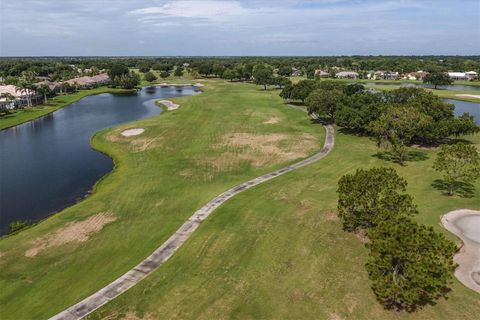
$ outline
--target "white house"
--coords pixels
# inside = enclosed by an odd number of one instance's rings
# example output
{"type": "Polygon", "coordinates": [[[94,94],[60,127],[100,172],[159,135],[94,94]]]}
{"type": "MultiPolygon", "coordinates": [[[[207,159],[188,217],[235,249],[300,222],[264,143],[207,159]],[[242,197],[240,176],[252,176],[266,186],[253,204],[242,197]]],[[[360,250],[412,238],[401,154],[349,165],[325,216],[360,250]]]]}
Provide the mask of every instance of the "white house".
{"type": "Polygon", "coordinates": [[[337,78],[348,79],[356,79],[360,76],[359,75],[357,72],[351,71],[340,71],[342,72],[338,72],[336,75],[337,78]]]}
{"type": "Polygon", "coordinates": [[[455,80],[469,80],[465,72],[448,72],[450,79],[455,80]]]}
{"type": "Polygon", "coordinates": [[[474,71],[467,71],[469,72],[465,72],[466,77],[470,80],[470,81],[478,78],[478,73],[474,71]]]}
{"type": "Polygon", "coordinates": [[[374,80],[395,80],[399,77],[399,73],[398,72],[384,71],[374,71],[376,72],[371,71],[367,76],[367,78],[374,80]]]}
{"type": "Polygon", "coordinates": [[[315,77],[324,78],[329,77],[330,74],[329,73],[319,69],[317,70],[315,70],[315,77]]]}
{"type": "Polygon", "coordinates": [[[4,85],[0,87],[0,96],[3,94],[8,94],[14,97],[14,101],[9,101],[7,98],[3,97],[0,98],[0,107],[2,108],[13,109],[14,107],[18,107],[27,105],[28,98],[35,100],[40,97],[35,91],[28,89],[24,90],[14,85],[4,85]]]}

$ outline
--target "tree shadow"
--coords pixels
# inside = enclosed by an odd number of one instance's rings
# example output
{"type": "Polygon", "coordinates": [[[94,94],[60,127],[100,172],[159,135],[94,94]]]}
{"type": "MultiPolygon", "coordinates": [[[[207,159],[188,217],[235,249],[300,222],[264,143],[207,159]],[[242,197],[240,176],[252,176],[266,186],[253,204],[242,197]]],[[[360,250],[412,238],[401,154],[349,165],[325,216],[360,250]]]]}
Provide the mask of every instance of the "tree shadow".
{"type": "MultiPolygon", "coordinates": [[[[424,161],[430,158],[426,152],[419,151],[415,150],[417,151],[409,151],[405,157],[403,162],[411,162],[424,161]]],[[[381,160],[397,163],[400,163],[399,158],[387,150],[386,152],[378,152],[371,156],[377,158],[381,160]]]]}
{"type": "MultiPolygon", "coordinates": [[[[455,182],[454,188],[455,192],[455,194],[461,197],[466,198],[472,198],[475,194],[475,186],[471,183],[464,182],[458,181],[459,182],[455,182]]],[[[447,183],[443,180],[439,179],[437,179],[432,182],[432,187],[442,192],[442,194],[447,195],[448,195],[448,187],[447,183]]]]}

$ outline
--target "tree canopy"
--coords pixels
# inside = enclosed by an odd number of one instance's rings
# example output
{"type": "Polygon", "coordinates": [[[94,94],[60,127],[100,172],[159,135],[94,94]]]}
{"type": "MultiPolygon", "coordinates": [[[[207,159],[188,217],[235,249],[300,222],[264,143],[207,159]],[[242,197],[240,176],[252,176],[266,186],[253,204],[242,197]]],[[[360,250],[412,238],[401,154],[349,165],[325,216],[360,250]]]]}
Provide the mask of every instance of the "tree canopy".
{"type": "Polygon", "coordinates": [[[403,215],[412,215],[417,213],[416,207],[413,203],[413,198],[405,192],[407,184],[406,180],[402,178],[391,168],[373,168],[368,170],[359,169],[353,174],[349,174],[345,175],[339,180],[337,192],[339,196],[338,203],[338,215],[342,222],[344,230],[351,231],[356,231],[360,229],[367,229],[375,226],[382,220],[386,219],[392,216],[403,215]]]}

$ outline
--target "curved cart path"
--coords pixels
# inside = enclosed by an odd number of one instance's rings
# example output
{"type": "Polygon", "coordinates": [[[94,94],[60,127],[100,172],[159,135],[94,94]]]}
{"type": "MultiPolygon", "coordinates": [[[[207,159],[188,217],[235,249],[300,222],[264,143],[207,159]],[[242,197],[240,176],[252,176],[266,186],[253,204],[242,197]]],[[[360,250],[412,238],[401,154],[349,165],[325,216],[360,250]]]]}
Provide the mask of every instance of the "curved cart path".
{"type": "MultiPolygon", "coordinates": [[[[161,266],[165,262],[179,249],[206,218],[217,208],[228,200],[241,192],[286,173],[308,165],[317,161],[325,157],[332,149],[334,145],[334,130],[332,126],[325,126],[326,132],[326,137],[324,146],[318,153],[307,159],[270,173],[261,176],[236,186],[226,191],[218,196],[196,211],[170,238],[148,257],[132,269],[114,281],[90,296],[78,303],[54,316],[50,319],[56,320],[63,319],[67,320],[80,319],[86,316],[126,291],[135,285],[161,266]]],[[[317,120],[316,116],[311,117],[317,120]]]]}

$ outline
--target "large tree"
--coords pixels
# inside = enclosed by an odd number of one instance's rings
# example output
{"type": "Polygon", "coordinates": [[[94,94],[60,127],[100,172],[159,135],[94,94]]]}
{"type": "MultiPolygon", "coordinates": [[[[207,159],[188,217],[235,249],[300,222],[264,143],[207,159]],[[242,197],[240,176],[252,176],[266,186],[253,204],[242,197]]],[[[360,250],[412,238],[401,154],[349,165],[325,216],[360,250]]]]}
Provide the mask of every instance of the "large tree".
{"type": "Polygon", "coordinates": [[[304,103],[306,98],[310,95],[310,93],[316,89],[318,84],[314,81],[310,80],[303,80],[293,85],[293,88],[291,94],[291,99],[296,100],[301,100],[303,104],[304,103]]]}
{"type": "Polygon", "coordinates": [[[471,183],[480,177],[480,156],[475,146],[459,143],[461,144],[447,145],[442,145],[434,162],[433,168],[443,174],[443,182],[447,185],[448,195],[453,195],[459,183],[471,183]]]}
{"type": "Polygon", "coordinates": [[[270,66],[258,65],[253,70],[254,83],[258,85],[263,85],[265,90],[267,89],[267,85],[273,84],[273,71],[270,66]]]}
{"type": "Polygon", "coordinates": [[[144,74],[144,79],[149,82],[151,83],[156,80],[157,80],[157,77],[153,72],[149,71],[144,74]]]}
{"type": "Polygon", "coordinates": [[[35,86],[35,91],[41,95],[43,95],[42,96],[44,100],[44,104],[46,104],[48,103],[47,96],[48,95],[52,92],[51,91],[48,85],[44,83],[38,86],[35,86]]]}
{"type": "Polygon", "coordinates": [[[436,90],[438,85],[448,85],[453,83],[453,81],[449,76],[447,73],[441,72],[436,71],[428,74],[424,77],[423,82],[425,83],[434,85],[434,87],[436,90]]]}
{"type": "Polygon", "coordinates": [[[392,216],[401,215],[412,215],[417,213],[416,207],[413,203],[413,198],[405,192],[407,184],[406,180],[400,177],[393,168],[374,168],[367,170],[359,169],[353,174],[344,175],[339,181],[337,191],[339,195],[338,204],[338,214],[343,224],[344,230],[351,231],[366,229],[373,227],[383,220],[392,216]]]}
{"type": "Polygon", "coordinates": [[[335,120],[335,114],[341,106],[344,95],[343,91],[337,90],[332,90],[316,89],[307,97],[306,101],[307,109],[310,114],[314,113],[321,116],[327,116],[332,124],[335,120]]]}
{"type": "Polygon", "coordinates": [[[400,216],[379,222],[377,226],[368,231],[369,242],[366,247],[370,249],[368,261],[366,265],[372,288],[377,298],[385,308],[401,310],[412,311],[424,305],[433,303],[438,299],[446,295],[449,290],[448,286],[452,279],[452,275],[456,266],[453,260],[453,256],[457,251],[455,244],[447,240],[442,234],[435,232],[433,228],[420,225],[403,216],[400,216]]]}
{"type": "Polygon", "coordinates": [[[384,113],[376,120],[370,124],[370,131],[376,139],[379,146],[384,146],[391,150],[399,163],[403,165],[408,151],[407,146],[412,143],[414,137],[425,128],[429,126],[432,121],[430,117],[412,108],[408,107],[391,106],[388,111],[384,113]]]}

